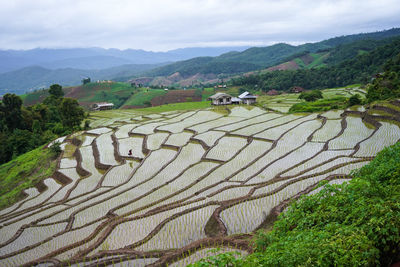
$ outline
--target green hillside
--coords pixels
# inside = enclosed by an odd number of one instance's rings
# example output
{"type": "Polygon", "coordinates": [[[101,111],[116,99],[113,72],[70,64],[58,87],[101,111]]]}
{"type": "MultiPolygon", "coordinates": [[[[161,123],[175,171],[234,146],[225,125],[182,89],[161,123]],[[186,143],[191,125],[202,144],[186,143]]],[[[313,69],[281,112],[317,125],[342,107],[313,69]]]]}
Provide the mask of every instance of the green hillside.
{"type": "Polygon", "coordinates": [[[77,87],[71,87],[66,90],[66,96],[78,99],[81,104],[88,106],[91,104],[98,102],[110,102],[114,104],[115,108],[119,108],[134,92],[134,88],[132,88],[129,84],[125,83],[117,82],[105,82],[103,83],[91,83],[77,87]]]}
{"type": "MultiPolygon", "coordinates": [[[[332,56],[331,64],[335,64],[344,60],[359,54],[359,50],[364,51],[369,51],[377,47],[380,42],[374,42],[374,40],[381,40],[400,35],[400,27],[386,31],[337,37],[319,42],[295,46],[282,43],[264,47],[253,47],[241,52],[232,52],[221,55],[217,57],[204,57],[189,59],[191,60],[181,61],[146,72],[145,76],[167,76],[177,72],[184,76],[194,75],[198,73],[203,74],[207,74],[211,73],[218,74],[230,74],[253,71],[273,66],[296,58],[298,54],[303,54],[312,53],[316,56],[317,52],[328,51],[334,49],[339,46],[344,46],[339,48],[332,56]],[[347,45],[356,42],[354,45],[347,46],[347,45]],[[351,52],[356,48],[356,53],[351,52]]],[[[316,67],[323,65],[319,60],[315,63],[309,66],[309,68],[316,67]]]]}
{"type": "MultiPolygon", "coordinates": [[[[134,88],[129,85],[130,84],[119,82],[106,82],[102,83],[91,83],[75,87],[69,87],[63,88],[64,93],[65,97],[69,97],[77,99],[81,104],[85,106],[89,106],[94,103],[99,102],[109,102],[114,103],[116,108],[120,107],[126,100],[130,98],[133,93],[134,95],[134,88]]],[[[21,97],[24,101],[24,105],[29,106],[40,102],[44,100],[48,95],[48,89],[38,90],[31,93],[22,95],[21,97]]]]}
{"type": "Polygon", "coordinates": [[[155,97],[164,95],[167,92],[162,89],[149,89],[143,88],[130,96],[130,98],[123,104],[122,108],[143,107],[144,107],[149,104],[151,100],[155,97]]]}
{"type": "Polygon", "coordinates": [[[345,86],[349,84],[360,83],[365,83],[369,81],[373,75],[382,71],[384,65],[388,60],[392,59],[400,53],[400,38],[394,38],[387,44],[379,46],[375,49],[369,52],[357,53],[358,55],[351,59],[343,61],[339,64],[322,68],[290,70],[274,72],[266,72],[261,74],[247,75],[232,79],[232,84],[238,86],[243,86],[253,88],[256,86],[264,91],[268,91],[273,89],[278,90],[288,90],[293,86],[300,86],[306,89],[318,89],[345,86]]]}
{"type": "Polygon", "coordinates": [[[104,69],[96,69],[92,70],[68,68],[58,69],[49,69],[38,66],[32,66],[5,73],[0,73],[0,96],[11,91],[17,94],[23,94],[28,91],[35,89],[47,88],[52,84],[57,83],[66,86],[75,86],[81,83],[82,77],[90,77],[92,81],[113,79],[121,81],[125,80],[146,70],[148,70],[161,65],[162,64],[145,64],[141,65],[137,64],[130,64],[104,69]]]}

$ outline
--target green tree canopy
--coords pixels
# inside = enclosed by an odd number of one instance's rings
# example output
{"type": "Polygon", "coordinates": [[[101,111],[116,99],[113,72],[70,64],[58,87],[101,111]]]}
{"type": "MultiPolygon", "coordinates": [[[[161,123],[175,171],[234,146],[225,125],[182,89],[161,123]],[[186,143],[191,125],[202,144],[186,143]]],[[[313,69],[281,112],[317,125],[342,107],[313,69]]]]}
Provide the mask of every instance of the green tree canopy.
{"type": "Polygon", "coordinates": [[[349,98],[348,105],[351,106],[358,105],[362,104],[361,96],[358,94],[356,94],[354,95],[349,98]]]}
{"type": "Polygon", "coordinates": [[[299,97],[297,98],[306,100],[308,102],[312,101],[316,101],[317,99],[321,99],[323,98],[322,93],[320,90],[312,90],[314,91],[306,92],[302,92],[299,96],[299,97]]]}
{"type": "Polygon", "coordinates": [[[62,86],[58,84],[54,84],[50,86],[49,93],[50,95],[56,97],[56,98],[60,98],[64,96],[64,93],[62,89],[62,86]]]}
{"type": "Polygon", "coordinates": [[[60,110],[61,116],[61,120],[64,127],[72,128],[81,126],[80,125],[80,124],[84,118],[84,112],[83,108],[79,106],[79,104],[76,99],[70,98],[64,98],[61,103],[60,110]]]}
{"type": "Polygon", "coordinates": [[[8,93],[3,96],[1,108],[2,111],[0,115],[5,117],[1,118],[0,119],[1,122],[2,118],[5,122],[9,130],[11,131],[19,127],[21,123],[21,112],[22,100],[18,95],[8,93]]]}

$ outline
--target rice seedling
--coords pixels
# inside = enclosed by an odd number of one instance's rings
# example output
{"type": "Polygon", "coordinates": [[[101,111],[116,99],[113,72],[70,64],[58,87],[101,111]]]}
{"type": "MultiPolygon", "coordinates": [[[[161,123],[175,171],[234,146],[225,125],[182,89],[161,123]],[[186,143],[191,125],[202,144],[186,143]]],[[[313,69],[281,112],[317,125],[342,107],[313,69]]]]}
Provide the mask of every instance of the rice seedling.
{"type": "Polygon", "coordinates": [[[256,116],[266,113],[265,111],[257,107],[251,107],[245,106],[247,107],[240,106],[239,107],[235,107],[231,109],[231,111],[230,116],[234,116],[246,118],[250,118],[256,116]]]}
{"type": "Polygon", "coordinates": [[[208,152],[206,157],[210,159],[215,159],[219,160],[226,161],[230,159],[247,144],[247,140],[244,138],[234,137],[226,136],[228,137],[223,137],[219,140],[217,145],[215,146],[208,152]]]}
{"type": "Polygon", "coordinates": [[[113,142],[111,137],[111,133],[105,133],[96,138],[95,140],[99,154],[99,160],[102,164],[114,166],[112,165],[119,165],[120,163],[115,159],[114,154],[114,147],[113,142]]]}
{"type": "Polygon", "coordinates": [[[116,138],[120,139],[121,138],[128,138],[130,133],[132,129],[140,125],[141,124],[134,124],[128,123],[130,124],[125,124],[119,127],[118,128],[118,129],[115,133],[116,138]]]}
{"type": "Polygon", "coordinates": [[[127,161],[126,163],[119,166],[114,167],[106,174],[102,183],[102,186],[113,186],[113,187],[123,183],[127,181],[130,175],[133,171],[135,169],[138,167],[139,163],[138,163],[134,161],[127,161]]]}
{"type": "Polygon", "coordinates": [[[368,139],[360,143],[360,147],[358,151],[353,155],[359,157],[370,157],[376,155],[380,151],[387,146],[393,145],[400,140],[400,130],[398,126],[394,124],[392,124],[385,122],[381,122],[382,126],[368,139]]]}
{"type": "Polygon", "coordinates": [[[227,116],[229,117],[224,117],[211,121],[199,124],[196,125],[189,128],[190,129],[195,131],[199,133],[203,133],[213,128],[223,126],[229,124],[233,124],[243,120],[245,119],[239,117],[227,116]]]}
{"type": "Polygon", "coordinates": [[[339,120],[327,120],[327,121],[323,127],[317,131],[316,132],[313,136],[312,141],[315,142],[326,142],[331,139],[338,135],[342,128],[341,125],[341,121],[339,120]]]}
{"type": "Polygon", "coordinates": [[[119,152],[121,156],[130,157],[128,156],[139,158],[144,158],[145,156],[142,151],[143,137],[137,136],[133,136],[135,137],[130,137],[118,140],[119,146],[119,152]],[[133,155],[129,155],[129,150],[131,150],[133,155]]]}
{"type": "Polygon", "coordinates": [[[170,145],[176,146],[180,147],[186,145],[189,141],[189,140],[193,135],[193,133],[189,132],[183,132],[179,133],[171,134],[165,142],[165,144],[170,145]]]}
{"type": "Polygon", "coordinates": [[[328,120],[331,119],[340,119],[343,112],[342,110],[332,110],[325,112],[320,115],[322,116],[328,119],[328,120]]]}
{"type": "Polygon", "coordinates": [[[346,117],[347,124],[347,128],[344,130],[343,134],[334,139],[329,142],[329,149],[352,149],[359,142],[369,137],[373,133],[374,129],[369,128],[363,123],[361,118],[355,117],[346,117]]]}
{"type": "MultiPolygon", "coordinates": [[[[231,132],[232,131],[255,124],[264,122],[283,116],[283,115],[275,113],[267,113],[256,116],[248,118],[245,120],[228,125],[215,128],[216,130],[223,131],[231,132]]],[[[235,116],[234,113],[231,113],[230,116],[235,116]]]]}
{"type": "Polygon", "coordinates": [[[143,134],[147,135],[152,134],[154,133],[154,129],[161,126],[165,124],[165,122],[151,122],[139,126],[131,130],[131,133],[134,134],[143,134]]]}
{"type": "Polygon", "coordinates": [[[148,134],[147,143],[147,148],[151,150],[156,150],[160,148],[161,144],[163,144],[166,140],[169,135],[170,134],[166,133],[160,132],[162,133],[157,133],[149,135],[148,134]]]}
{"type": "Polygon", "coordinates": [[[98,128],[86,131],[87,133],[91,134],[95,134],[99,135],[111,132],[112,130],[110,128],[104,127],[100,127],[102,128],[98,128]]]}
{"type": "Polygon", "coordinates": [[[72,168],[77,166],[77,163],[75,158],[62,158],[60,164],[60,168],[72,168]]]}
{"type": "Polygon", "coordinates": [[[299,165],[298,166],[287,171],[282,174],[283,177],[290,176],[298,175],[299,173],[304,171],[308,169],[314,168],[318,165],[322,164],[322,163],[331,161],[333,158],[340,157],[344,157],[348,156],[355,151],[351,150],[343,150],[331,151],[327,150],[329,151],[324,151],[320,153],[314,157],[299,165]]]}
{"type": "Polygon", "coordinates": [[[189,116],[181,121],[164,125],[157,128],[160,130],[168,131],[172,133],[178,133],[183,131],[184,129],[194,125],[197,124],[208,121],[212,121],[219,118],[223,116],[217,113],[209,111],[199,111],[197,112],[191,116],[189,116]]]}

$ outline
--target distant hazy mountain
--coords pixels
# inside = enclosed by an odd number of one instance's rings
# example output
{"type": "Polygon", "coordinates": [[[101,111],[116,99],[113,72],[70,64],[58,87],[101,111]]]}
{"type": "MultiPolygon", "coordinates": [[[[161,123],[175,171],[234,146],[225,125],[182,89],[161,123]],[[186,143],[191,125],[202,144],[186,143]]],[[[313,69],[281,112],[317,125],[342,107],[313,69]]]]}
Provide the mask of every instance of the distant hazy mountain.
{"type": "Polygon", "coordinates": [[[159,64],[129,64],[100,70],[89,70],[68,68],[52,70],[39,66],[30,66],[18,70],[0,74],[0,95],[3,95],[8,92],[19,94],[23,94],[28,91],[43,88],[47,88],[52,84],[57,83],[65,86],[80,85],[83,77],[90,77],[92,81],[113,79],[116,80],[125,80],[144,71],[161,65],[159,64]]]}
{"type": "Polygon", "coordinates": [[[243,51],[249,47],[208,47],[206,48],[185,48],[173,50],[165,52],[155,52],[129,49],[125,50],[114,49],[92,48],[56,49],[9,50],[0,50],[0,73],[4,73],[33,65],[51,69],[67,68],[88,69],[101,69],[113,67],[126,64],[156,64],[166,62],[172,62],[202,56],[216,56],[231,51],[243,51]]]}

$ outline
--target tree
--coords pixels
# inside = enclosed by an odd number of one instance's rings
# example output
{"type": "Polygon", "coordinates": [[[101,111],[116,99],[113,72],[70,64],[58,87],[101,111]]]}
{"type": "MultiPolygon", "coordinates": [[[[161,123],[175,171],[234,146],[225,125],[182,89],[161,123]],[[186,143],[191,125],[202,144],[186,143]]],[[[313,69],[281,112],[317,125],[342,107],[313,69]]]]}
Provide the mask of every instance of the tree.
{"type": "Polygon", "coordinates": [[[362,102],[361,98],[359,94],[356,94],[352,96],[349,99],[348,104],[349,106],[360,105],[362,102]]]}
{"type": "Polygon", "coordinates": [[[81,123],[84,118],[84,111],[82,107],[80,107],[76,99],[68,98],[64,98],[61,103],[60,110],[61,116],[61,120],[64,127],[67,127],[71,129],[75,127],[79,127],[81,123]]]}
{"type": "Polygon", "coordinates": [[[306,100],[308,102],[312,101],[316,101],[317,99],[321,99],[323,98],[322,93],[320,90],[314,90],[310,92],[302,92],[299,96],[299,97],[297,98],[306,100]]]}
{"type": "Polygon", "coordinates": [[[3,96],[1,108],[2,110],[2,116],[4,116],[4,120],[7,126],[9,131],[12,131],[17,128],[21,125],[21,118],[22,120],[21,112],[22,100],[18,95],[8,93],[3,96]]]}
{"type": "Polygon", "coordinates": [[[64,96],[64,93],[62,89],[62,86],[58,84],[54,84],[50,86],[49,93],[50,95],[55,97],[56,98],[60,98],[64,96]]]}

